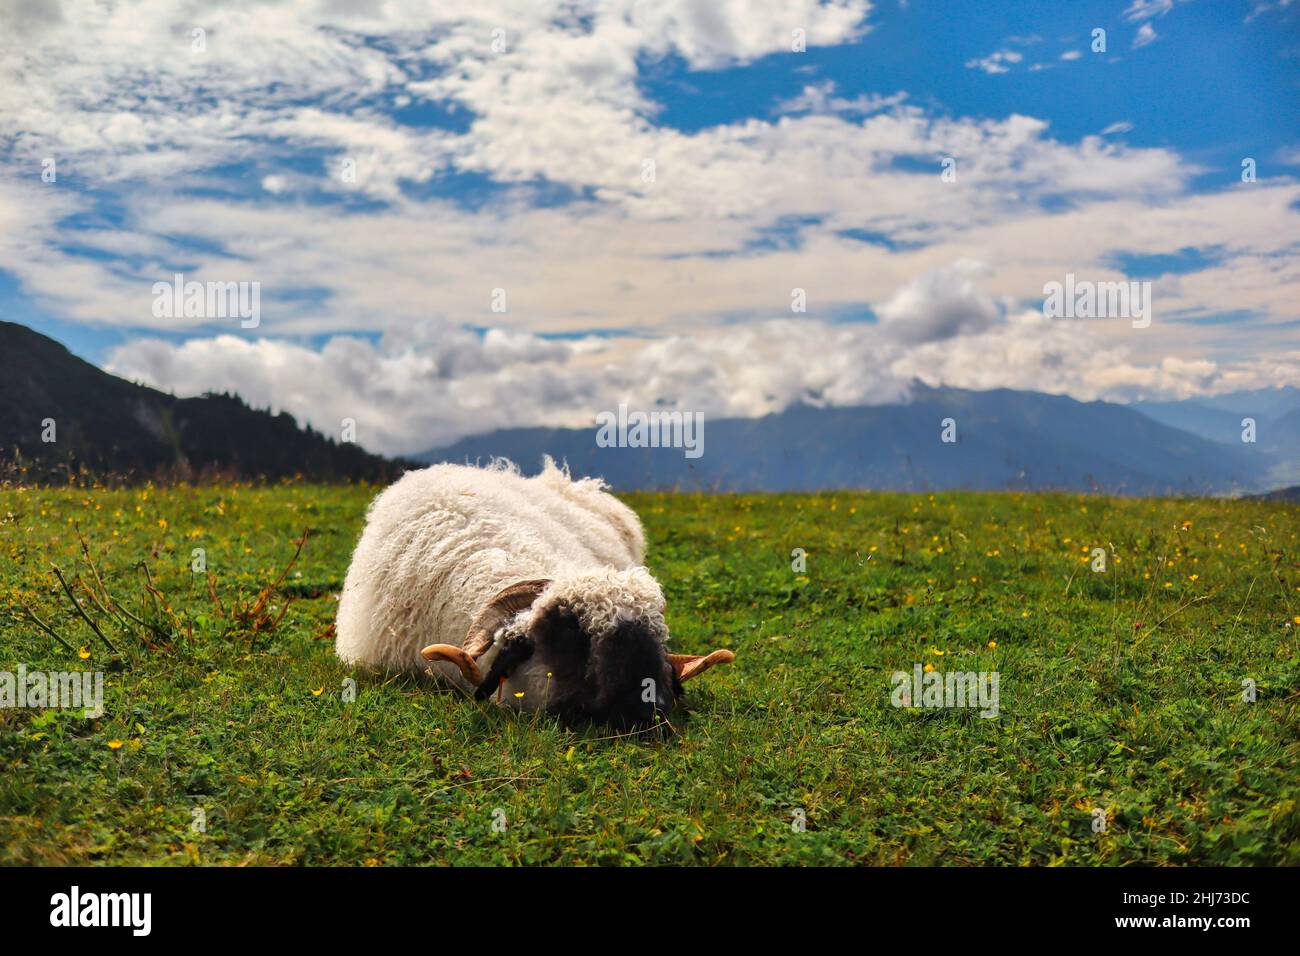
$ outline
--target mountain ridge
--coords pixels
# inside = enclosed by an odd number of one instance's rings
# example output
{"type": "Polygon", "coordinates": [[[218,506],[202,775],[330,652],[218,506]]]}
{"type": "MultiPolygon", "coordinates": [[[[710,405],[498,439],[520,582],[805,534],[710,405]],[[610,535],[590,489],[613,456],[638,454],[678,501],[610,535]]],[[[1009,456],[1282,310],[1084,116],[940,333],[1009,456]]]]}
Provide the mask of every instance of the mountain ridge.
{"type": "Polygon", "coordinates": [[[616,488],[650,487],[729,491],[822,490],[865,487],[884,490],[997,489],[1102,491],[1120,494],[1229,494],[1260,490],[1260,476],[1271,459],[1260,450],[1228,447],[1162,424],[1126,406],[1008,389],[984,391],[920,387],[906,404],[817,408],[801,404],[756,419],[717,419],[706,422],[703,457],[686,460],[681,449],[597,448],[593,429],[517,428],[472,437],[411,457],[423,461],[472,461],[504,456],[527,469],[535,468],[544,453],[565,459],[576,474],[601,475],[616,488]],[[950,417],[955,422],[956,443],[941,442],[942,422],[950,417]]]}
{"type": "Polygon", "coordinates": [[[234,394],[214,394],[184,399],[113,375],[76,356],[59,343],[21,324],[0,321],[0,463],[38,479],[52,479],[84,472],[94,476],[167,479],[219,475],[273,480],[303,474],[321,480],[386,480],[399,474],[403,466],[349,443],[337,443],[308,427],[303,429],[291,415],[253,409],[234,394]]]}

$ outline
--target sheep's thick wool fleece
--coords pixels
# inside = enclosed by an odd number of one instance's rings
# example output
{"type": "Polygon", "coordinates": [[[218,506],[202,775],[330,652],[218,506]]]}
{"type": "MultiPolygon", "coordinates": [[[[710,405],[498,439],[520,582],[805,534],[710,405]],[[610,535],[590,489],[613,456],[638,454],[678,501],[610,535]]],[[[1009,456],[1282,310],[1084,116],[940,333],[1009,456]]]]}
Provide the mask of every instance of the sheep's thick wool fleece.
{"type": "MultiPolygon", "coordinates": [[[[470,623],[489,600],[507,586],[523,580],[549,578],[552,582],[520,620],[562,603],[572,608],[593,637],[613,630],[621,619],[640,618],[666,636],[663,595],[656,580],[643,568],[644,533],[634,512],[607,492],[598,479],[573,480],[548,458],[541,474],[527,479],[506,461],[484,468],[442,464],[408,473],[374,499],[344,584],[337,617],[337,653],[343,660],[393,671],[426,671],[430,666],[418,652],[433,642],[462,646],[470,623]]],[[[454,666],[441,661],[434,665],[449,681],[470,689],[454,666]]]]}

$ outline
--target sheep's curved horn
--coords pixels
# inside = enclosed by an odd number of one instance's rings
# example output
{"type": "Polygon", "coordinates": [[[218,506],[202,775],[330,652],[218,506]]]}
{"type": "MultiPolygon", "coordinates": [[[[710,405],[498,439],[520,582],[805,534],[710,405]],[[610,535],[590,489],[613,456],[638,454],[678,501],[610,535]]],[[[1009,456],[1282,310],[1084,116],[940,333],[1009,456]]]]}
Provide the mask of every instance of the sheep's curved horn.
{"type": "Polygon", "coordinates": [[[474,659],[467,654],[462,648],[446,644],[435,644],[424,648],[420,653],[425,660],[432,661],[438,660],[445,661],[455,664],[466,679],[476,687],[482,683],[482,676],[474,659]]]}
{"type": "Polygon", "coordinates": [[[673,671],[679,681],[684,682],[712,667],[717,664],[730,663],[734,661],[736,655],[729,649],[718,649],[705,656],[668,654],[673,671]]]}
{"type": "Polygon", "coordinates": [[[534,579],[515,583],[496,594],[484,607],[470,625],[462,646],[471,659],[477,661],[491,646],[498,628],[515,615],[531,606],[541,592],[551,583],[550,579],[534,579]]]}
{"type": "Polygon", "coordinates": [[[445,661],[455,664],[465,679],[476,687],[481,687],[484,678],[476,662],[491,646],[498,628],[517,613],[529,607],[540,593],[551,583],[548,578],[514,583],[493,597],[471,623],[462,647],[448,644],[433,644],[421,650],[421,656],[428,661],[445,661]]]}

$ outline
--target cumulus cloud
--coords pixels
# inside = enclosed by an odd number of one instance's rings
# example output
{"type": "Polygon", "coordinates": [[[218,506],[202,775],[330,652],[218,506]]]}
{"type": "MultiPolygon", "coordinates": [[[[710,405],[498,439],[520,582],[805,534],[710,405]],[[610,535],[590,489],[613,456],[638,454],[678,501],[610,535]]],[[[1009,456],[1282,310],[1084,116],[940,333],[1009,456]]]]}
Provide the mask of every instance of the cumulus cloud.
{"type": "Polygon", "coordinates": [[[582,344],[557,343],[495,329],[481,335],[467,329],[431,323],[418,330],[375,342],[349,336],[331,336],[319,350],[285,340],[267,339],[250,340],[227,335],[191,340],[178,344],[144,337],[112,351],[105,366],[114,373],[185,396],[212,391],[235,391],[253,406],[285,410],[325,432],[337,435],[344,417],[357,421],[359,442],[382,452],[412,452],[479,431],[523,423],[572,423],[574,410],[588,406],[596,380],[572,373],[585,349],[582,344]]]}
{"type": "Polygon", "coordinates": [[[412,454],[448,444],[464,436],[510,426],[590,427],[597,412],[625,403],[634,408],[675,408],[716,417],[755,417],[796,404],[844,406],[906,401],[914,382],[974,389],[1013,387],[1092,399],[1175,398],[1209,391],[1292,383],[1300,351],[1228,363],[1169,356],[1153,366],[1132,360],[1132,341],[1106,340],[1090,322],[1046,319],[1040,310],[1010,309],[995,303],[976,288],[979,264],[967,262],[931,272],[902,288],[881,307],[881,323],[834,323],[812,319],[769,318],[726,330],[648,340],[589,337],[561,341],[496,328],[481,332],[431,320],[373,341],[349,336],[331,337],[319,350],[293,341],[219,336],[176,343],[146,338],[116,348],[106,366],[116,374],[184,395],[233,389],[256,406],[288,411],[322,431],[337,434],[344,418],[355,420],[360,443],[388,454],[412,454]]]}
{"type": "MultiPolygon", "coordinates": [[[[196,10],[178,0],[131,0],[82,10],[35,44],[7,46],[0,67],[22,82],[1,83],[0,142],[8,134],[16,163],[33,165],[49,151],[90,177],[123,185],[127,230],[159,251],[147,261],[102,263],[93,281],[62,282],[58,273],[88,264],[64,253],[68,231],[38,230],[50,239],[32,260],[13,265],[27,289],[76,319],[136,326],[152,324],[141,290],[186,263],[194,279],[259,280],[280,305],[270,312],[279,330],[380,327],[423,313],[434,288],[437,312],[465,322],[481,311],[489,289],[506,284],[531,306],[518,319],[548,328],[660,326],[762,308],[735,273],[771,271],[751,250],[766,232],[794,218],[812,222],[791,286],[830,273],[811,253],[840,228],[866,229],[906,244],[931,243],[976,225],[1020,216],[1032,204],[1065,195],[1161,198],[1175,194],[1194,171],[1167,149],[1129,149],[1087,139],[1077,147],[1053,141],[1043,121],[1017,115],[1000,120],[933,118],[899,94],[840,97],[831,84],[811,84],[777,121],[748,120],[687,133],[656,125],[638,82],[638,58],[673,52],[700,69],[787,49],[795,26],[815,45],[847,42],[868,30],[866,3],[599,3],[388,3],[378,7],[298,0],[277,4],[204,5],[205,52],[191,50],[196,10]],[[441,198],[413,199],[406,190],[452,171],[486,175],[500,190],[474,215],[441,198]],[[202,171],[241,159],[267,167],[260,194],[213,199],[202,171]],[[475,118],[468,130],[403,125],[376,103],[403,97],[475,118]],[[958,156],[962,189],[943,188],[936,175],[898,168],[897,158],[958,156]],[[530,189],[539,182],[570,187],[574,199],[560,207],[530,208],[530,189]],[[320,153],[316,175],[279,161],[305,149],[320,153]],[[298,204],[315,190],[336,196],[340,205],[298,204]],[[353,194],[384,201],[382,212],[348,203],[353,194]],[[640,175],[647,158],[657,167],[653,184],[640,175]],[[691,290],[654,295],[689,278],[691,290]],[[344,161],[355,173],[355,183],[339,179],[344,161]]],[[[858,287],[819,301],[852,303],[882,292],[858,287]]],[[[891,267],[881,280],[892,287],[901,276],[891,267]]]]}
{"type": "Polygon", "coordinates": [[[356,188],[392,198],[401,180],[425,181],[455,155],[472,167],[511,170],[507,155],[526,137],[545,150],[570,148],[574,139],[612,135],[617,142],[647,128],[637,119],[651,109],[637,88],[637,58],[678,54],[693,68],[714,68],[790,48],[795,29],[810,47],[847,42],[866,32],[869,4],[862,0],[813,0],[703,3],[675,0],[649,5],[632,2],[456,0],[434,4],[407,0],[372,5],[315,0],[192,3],[187,0],[122,0],[111,4],[29,4],[7,9],[8,30],[0,30],[0,134],[20,162],[56,152],[103,179],[176,176],[241,159],[266,159],[266,147],[311,144],[353,157],[362,168],[356,188]],[[379,97],[417,98],[470,111],[479,119],[474,135],[400,125],[377,109],[379,97]]]}
{"type": "MultiPolygon", "coordinates": [[[[690,138],[667,131],[653,187],[617,183],[617,163],[596,164],[586,182],[567,152],[552,157],[534,143],[530,161],[595,193],[557,206],[532,206],[526,185],[509,188],[479,209],[468,210],[446,199],[404,200],[376,208],[282,202],[169,193],[165,181],[123,199],[123,232],[153,253],[127,262],[92,260],[66,251],[79,232],[61,231],[36,196],[59,199],[90,212],[86,197],[53,188],[0,187],[0,210],[12,201],[26,225],[28,255],[14,257],[11,267],[30,292],[80,321],[163,327],[149,312],[151,284],[180,271],[199,281],[261,281],[268,333],[378,329],[434,312],[465,323],[484,313],[492,288],[504,288],[520,307],[503,320],[555,331],[617,327],[647,329],[769,309],[795,286],[817,289],[816,300],[827,308],[874,300],[929,267],[923,254],[891,253],[837,237],[844,229],[871,230],[912,246],[960,243],[971,229],[1019,219],[1049,197],[1171,200],[1194,171],[1166,149],[1134,149],[1091,137],[1074,147],[1051,140],[1042,120],[1014,115],[1003,120],[936,119],[901,103],[860,119],[822,113],[706,130],[690,138]],[[960,187],[946,185],[932,172],[896,168],[897,157],[957,156],[960,187]],[[795,218],[805,223],[782,249],[764,251],[754,243],[795,218]]],[[[304,187],[297,173],[279,173],[262,185],[290,197],[304,187]]],[[[1001,254],[982,257],[1000,266],[1001,254]]],[[[1257,245],[1277,236],[1257,234],[1257,245]]]]}
{"type": "Polygon", "coordinates": [[[943,268],[930,271],[902,288],[877,310],[883,330],[903,341],[917,343],[948,339],[960,334],[980,331],[990,326],[998,316],[998,309],[994,302],[978,289],[971,277],[985,270],[981,263],[965,261],[950,269],[943,268]]]}
{"type": "Polygon", "coordinates": [[[1017,51],[1005,49],[996,51],[982,58],[973,58],[965,63],[966,68],[977,68],[990,75],[1003,74],[1009,72],[1010,66],[1023,61],[1023,55],[1017,51]]]}
{"type": "Polygon", "coordinates": [[[1132,48],[1137,49],[1153,43],[1160,38],[1151,23],[1143,23],[1139,28],[1133,39],[1132,48]]]}
{"type": "Polygon", "coordinates": [[[836,95],[837,86],[834,81],[828,80],[805,86],[799,95],[778,103],[773,112],[788,115],[811,113],[846,115],[868,115],[901,105],[907,100],[907,93],[901,92],[888,96],[877,94],[862,94],[856,97],[848,98],[836,95]]]}

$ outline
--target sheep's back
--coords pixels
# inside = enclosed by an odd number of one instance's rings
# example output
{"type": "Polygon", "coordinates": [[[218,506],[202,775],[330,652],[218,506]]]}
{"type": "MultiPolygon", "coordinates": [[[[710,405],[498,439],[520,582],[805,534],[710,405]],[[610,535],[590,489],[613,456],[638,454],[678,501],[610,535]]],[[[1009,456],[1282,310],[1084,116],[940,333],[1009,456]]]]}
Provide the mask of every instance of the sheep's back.
{"type": "Polygon", "coordinates": [[[606,491],[603,481],[593,478],[573,479],[547,456],[541,474],[526,481],[530,486],[530,498],[546,509],[550,516],[572,528],[582,547],[600,564],[622,569],[642,564],[644,560],[644,533],[640,522],[633,510],[606,491]]]}
{"type": "MultiPolygon", "coordinates": [[[[493,595],[516,581],[612,566],[621,568],[640,563],[640,525],[632,511],[596,486],[572,482],[549,462],[541,476],[525,480],[512,468],[439,465],[407,474],[374,499],[346,578],[337,618],[337,652],[342,659],[390,670],[424,670],[428,666],[419,656],[419,649],[431,643],[463,644],[470,621],[493,595]]],[[[453,665],[439,664],[439,671],[464,686],[453,665]]]]}

